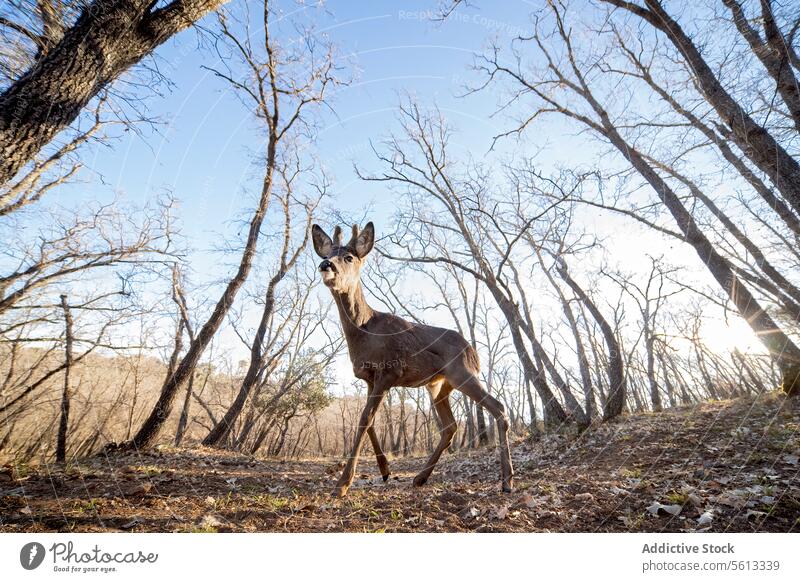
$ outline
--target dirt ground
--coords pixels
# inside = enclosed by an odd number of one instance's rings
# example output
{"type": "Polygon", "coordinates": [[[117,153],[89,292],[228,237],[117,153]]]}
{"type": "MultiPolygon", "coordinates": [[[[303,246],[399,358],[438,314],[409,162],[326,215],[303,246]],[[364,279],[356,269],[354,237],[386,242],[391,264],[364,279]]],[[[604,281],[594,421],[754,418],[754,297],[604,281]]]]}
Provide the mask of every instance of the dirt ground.
{"type": "Polygon", "coordinates": [[[354,485],[344,500],[329,496],[341,467],[339,459],[284,461],[251,458],[210,449],[161,449],[115,457],[98,456],[64,468],[5,465],[0,471],[0,531],[263,532],[497,532],[712,531],[717,532],[800,531],[800,431],[800,404],[774,394],[751,399],[707,403],[660,413],[630,416],[621,421],[591,429],[578,436],[550,435],[535,442],[519,439],[511,445],[517,483],[513,494],[500,493],[497,455],[493,448],[445,455],[426,486],[414,489],[410,481],[424,463],[423,457],[391,460],[392,477],[384,484],[369,449],[365,448],[354,485]]]}

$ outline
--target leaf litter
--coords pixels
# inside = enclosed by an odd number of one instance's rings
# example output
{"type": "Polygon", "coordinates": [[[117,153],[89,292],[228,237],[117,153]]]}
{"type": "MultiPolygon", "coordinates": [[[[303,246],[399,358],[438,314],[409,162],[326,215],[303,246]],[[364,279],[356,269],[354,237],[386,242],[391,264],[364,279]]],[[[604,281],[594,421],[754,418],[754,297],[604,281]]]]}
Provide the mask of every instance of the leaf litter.
{"type": "Polygon", "coordinates": [[[445,454],[425,487],[413,488],[410,481],[425,462],[424,457],[391,459],[392,478],[385,483],[378,477],[371,454],[365,449],[353,487],[344,499],[332,499],[329,494],[341,470],[341,459],[285,460],[255,458],[217,449],[160,447],[152,451],[84,459],[66,469],[27,467],[24,475],[5,464],[0,473],[0,532],[84,531],[301,532],[351,531],[356,532],[484,532],[727,531],[800,531],[800,404],[773,393],[756,398],[709,402],[653,414],[630,415],[616,422],[598,425],[580,434],[554,433],[533,441],[518,437],[512,445],[516,490],[511,494],[500,493],[498,457],[493,447],[445,454]]]}

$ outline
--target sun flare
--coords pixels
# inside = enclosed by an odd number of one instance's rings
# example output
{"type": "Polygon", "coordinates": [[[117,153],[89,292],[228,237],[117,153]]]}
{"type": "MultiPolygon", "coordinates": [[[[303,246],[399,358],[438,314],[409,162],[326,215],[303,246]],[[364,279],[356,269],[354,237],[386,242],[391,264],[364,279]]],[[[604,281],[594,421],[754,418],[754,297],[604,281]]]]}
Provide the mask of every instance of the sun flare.
{"type": "Polygon", "coordinates": [[[758,338],[749,326],[742,319],[732,319],[728,321],[718,320],[712,320],[705,323],[701,333],[701,339],[706,346],[716,352],[732,352],[737,349],[741,354],[762,351],[762,345],[758,338]]]}

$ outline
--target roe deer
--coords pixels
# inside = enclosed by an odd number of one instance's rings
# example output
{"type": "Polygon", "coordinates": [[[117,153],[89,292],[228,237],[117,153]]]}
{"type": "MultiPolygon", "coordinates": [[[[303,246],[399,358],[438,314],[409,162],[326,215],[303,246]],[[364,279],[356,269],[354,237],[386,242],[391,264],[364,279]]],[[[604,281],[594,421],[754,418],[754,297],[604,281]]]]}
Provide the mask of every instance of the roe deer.
{"type": "Polygon", "coordinates": [[[460,334],[452,330],[409,322],[392,314],[375,311],[366,303],[359,274],[374,243],[374,227],[370,221],[361,232],[355,224],[348,244],[342,244],[342,229],[337,226],[332,240],[316,223],[312,228],[312,240],[315,251],[323,260],[319,266],[323,283],[330,289],[337,306],[355,376],[368,384],[367,403],[361,415],[352,451],[333,493],[337,497],[343,497],[351,485],[366,432],[371,441],[384,482],[389,478],[389,468],[373,426],[374,417],[387,391],[392,387],[418,387],[427,386],[442,427],[440,441],[422,470],[412,481],[416,487],[426,482],[442,453],[450,446],[457,429],[449,400],[452,390],[458,390],[486,408],[496,419],[500,443],[502,491],[512,491],[513,472],[507,434],[509,425],[503,404],[486,392],[478,379],[479,365],[478,354],[460,334]]]}

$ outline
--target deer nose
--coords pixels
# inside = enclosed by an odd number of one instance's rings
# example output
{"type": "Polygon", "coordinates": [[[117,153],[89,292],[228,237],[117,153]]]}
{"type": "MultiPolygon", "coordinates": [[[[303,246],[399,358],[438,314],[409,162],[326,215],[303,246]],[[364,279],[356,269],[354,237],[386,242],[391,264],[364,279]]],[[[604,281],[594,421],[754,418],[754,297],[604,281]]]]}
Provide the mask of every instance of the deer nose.
{"type": "Polygon", "coordinates": [[[335,270],[333,263],[329,260],[326,259],[321,262],[319,266],[319,270],[321,271],[335,270]]]}

